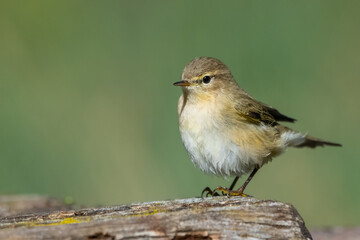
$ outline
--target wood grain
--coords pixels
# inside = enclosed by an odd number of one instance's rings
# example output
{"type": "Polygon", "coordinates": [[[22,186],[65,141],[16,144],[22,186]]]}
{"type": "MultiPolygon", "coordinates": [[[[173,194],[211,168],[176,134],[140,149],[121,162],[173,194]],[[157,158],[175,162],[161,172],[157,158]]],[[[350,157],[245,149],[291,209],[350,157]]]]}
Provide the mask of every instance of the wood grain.
{"type": "Polygon", "coordinates": [[[162,239],[312,239],[310,233],[306,228],[303,219],[292,205],[270,200],[259,200],[249,197],[214,197],[205,199],[197,198],[141,203],[120,206],[63,211],[55,211],[24,215],[9,216],[0,218],[0,239],[147,239],[151,238],[162,239]]]}

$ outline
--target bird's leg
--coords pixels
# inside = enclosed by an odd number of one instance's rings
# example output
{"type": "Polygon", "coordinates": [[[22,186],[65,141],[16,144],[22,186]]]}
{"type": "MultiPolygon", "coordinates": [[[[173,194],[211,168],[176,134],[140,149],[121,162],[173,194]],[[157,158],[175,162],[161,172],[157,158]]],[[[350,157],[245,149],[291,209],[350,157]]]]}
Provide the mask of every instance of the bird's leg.
{"type": "Polygon", "coordinates": [[[229,190],[233,190],[233,189],[235,186],[239,178],[239,176],[236,176],[231,185],[229,188],[229,190]]]}
{"type": "Polygon", "coordinates": [[[226,188],[220,187],[216,188],[221,191],[223,196],[224,196],[225,194],[226,196],[228,191],[232,191],[236,184],[239,178],[239,176],[236,176],[232,183],[228,189],[226,188]]]}
{"type": "Polygon", "coordinates": [[[244,191],[246,187],[252,179],[258,170],[260,168],[256,167],[252,172],[244,183],[238,190],[234,191],[230,191],[229,194],[231,196],[245,195],[245,196],[247,195],[243,194],[244,191]]]}
{"type": "Polygon", "coordinates": [[[229,189],[222,187],[218,187],[213,190],[211,194],[213,196],[217,196],[214,194],[217,194],[217,191],[221,191],[224,195],[231,196],[242,196],[246,197],[247,195],[243,193],[246,187],[252,179],[258,170],[260,168],[256,167],[252,172],[244,183],[239,189],[234,191],[234,190],[231,189],[235,186],[237,179],[238,181],[238,177],[235,178],[233,183],[230,187],[229,189]]]}
{"type": "MultiPolygon", "coordinates": [[[[206,197],[210,195],[213,196],[219,196],[219,195],[215,190],[215,192],[208,187],[207,187],[202,191],[201,195],[202,199],[205,192],[206,193],[206,197]]],[[[239,176],[236,176],[228,190],[233,190],[234,186],[235,186],[239,178],[239,176]]],[[[222,191],[223,195],[225,195],[227,194],[222,191]]],[[[225,191],[225,188],[224,189],[225,191]]]]}

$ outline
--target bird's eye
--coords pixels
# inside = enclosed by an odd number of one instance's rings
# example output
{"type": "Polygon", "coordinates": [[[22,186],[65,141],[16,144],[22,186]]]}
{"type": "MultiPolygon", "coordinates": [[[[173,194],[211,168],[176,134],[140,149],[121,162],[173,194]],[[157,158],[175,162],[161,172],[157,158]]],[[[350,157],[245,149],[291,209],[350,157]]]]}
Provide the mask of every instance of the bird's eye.
{"type": "Polygon", "coordinates": [[[207,84],[211,81],[211,77],[207,75],[203,77],[203,83],[207,84]]]}

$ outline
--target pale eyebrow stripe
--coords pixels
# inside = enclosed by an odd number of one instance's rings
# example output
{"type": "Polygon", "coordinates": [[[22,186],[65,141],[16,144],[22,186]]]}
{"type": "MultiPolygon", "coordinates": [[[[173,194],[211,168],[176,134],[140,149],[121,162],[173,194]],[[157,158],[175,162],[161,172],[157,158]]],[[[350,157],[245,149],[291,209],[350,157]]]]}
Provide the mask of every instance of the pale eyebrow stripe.
{"type": "Polygon", "coordinates": [[[191,80],[201,80],[204,76],[208,75],[211,76],[217,74],[218,71],[214,71],[210,72],[207,72],[203,74],[200,76],[192,78],[191,80]]]}

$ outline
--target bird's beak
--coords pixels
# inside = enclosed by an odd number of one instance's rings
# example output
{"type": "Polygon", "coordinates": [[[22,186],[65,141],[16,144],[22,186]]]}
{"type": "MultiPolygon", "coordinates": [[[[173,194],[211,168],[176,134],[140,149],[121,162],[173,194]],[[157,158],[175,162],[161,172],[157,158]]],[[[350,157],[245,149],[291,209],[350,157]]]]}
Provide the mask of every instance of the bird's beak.
{"type": "Polygon", "coordinates": [[[189,86],[193,85],[189,82],[185,80],[181,80],[183,81],[179,81],[172,84],[175,86],[189,86]]]}

